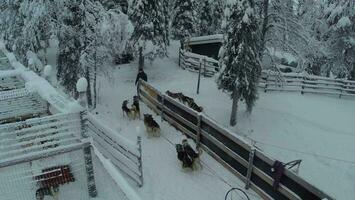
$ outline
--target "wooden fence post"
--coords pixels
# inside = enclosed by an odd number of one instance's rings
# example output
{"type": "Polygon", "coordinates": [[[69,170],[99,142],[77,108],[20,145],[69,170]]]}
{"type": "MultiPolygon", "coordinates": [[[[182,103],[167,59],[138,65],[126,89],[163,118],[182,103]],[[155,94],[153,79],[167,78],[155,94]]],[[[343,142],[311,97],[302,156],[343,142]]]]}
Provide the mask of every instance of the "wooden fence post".
{"type": "Polygon", "coordinates": [[[201,75],[202,61],[202,59],[200,59],[199,62],[199,70],[198,79],[197,90],[197,94],[199,94],[200,83],[201,75]]]}
{"type": "Polygon", "coordinates": [[[201,133],[201,129],[202,117],[201,113],[198,113],[197,118],[197,127],[196,142],[196,149],[199,149],[200,147],[201,133]]]}
{"type": "Polygon", "coordinates": [[[161,120],[163,123],[164,117],[165,103],[165,95],[162,95],[161,110],[161,120]]]}
{"type": "Polygon", "coordinates": [[[142,141],[141,136],[138,136],[137,139],[138,150],[139,154],[138,161],[139,162],[138,169],[140,173],[139,177],[140,179],[139,187],[142,187],[144,182],[143,175],[142,157],[142,143],[141,145],[142,141]]]}
{"type": "Polygon", "coordinates": [[[268,85],[269,77],[269,73],[267,73],[265,86],[264,91],[266,94],[268,85]]]}
{"type": "Polygon", "coordinates": [[[84,157],[85,163],[86,172],[88,184],[88,192],[90,197],[96,197],[97,195],[97,191],[95,181],[93,164],[92,157],[91,148],[93,147],[89,146],[83,149],[84,153],[84,157]]]}
{"type": "Polygon", "coordinates": [[[302,75],[301,89],[301,91],[302,96],[304,94],[304,90],[305,86],[304,88],[305,82],[305,77],[306,76],[302,75]]]}
{"type": "Polygon", "coordinates": [[[345,88],[346,89],[345,83],[342,79],[341,81],[342,85],[340,86],[341,90],[340,88],[340,93],[339,98],[343,97],[342,96],[343,90],[345,88]]]}
{"type": "Polygon", "coordinates": [[[249,189],[250,187],[251,177],[253,169],[253,164],[255,152],[255,146],[254,148],[255,142],[253,141],[251,146],[251,150],[249,154],[248,168],[247,172],[246,181],[245,189],[249,189]]]}
{"type": "Polygon", "coordinates": [[[178,62],[180,68],[181,66],[181,46],[179,49],[179,59],[178,62]]]}
{"type": "Polygon", "coordinates": [[[206,58],[205,56],[203,60],[204,64],[204,76],[206,77],[207,76],[206,63],[206,58]]]}

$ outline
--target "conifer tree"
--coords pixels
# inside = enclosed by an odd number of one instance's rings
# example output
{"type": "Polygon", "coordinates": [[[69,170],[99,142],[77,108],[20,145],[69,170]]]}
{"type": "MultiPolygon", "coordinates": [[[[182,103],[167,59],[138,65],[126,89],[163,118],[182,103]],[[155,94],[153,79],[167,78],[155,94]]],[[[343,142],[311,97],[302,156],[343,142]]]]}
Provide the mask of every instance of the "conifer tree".
{"type": "Polygon", "coordinates": [[[196,26],[195,28],[196,21],[197,21],[195,17],[196,15],[195,10],[194,10],[196,6],[194,0],[176,0],[174,7],[175,14],[172,21],[172,34],[175,39],[181,39],[187,37],[194,36],[196,31],[196,26]]]}
{"type": "Polygon", "coordinates": [[[70,0],[70,3],[65,4],[64,11],[61,17],[63,21],[60,30],[61,30],[58,36],[59,42],[59,54],[57,60],[58,65],[57,78],[66,89],[66,90],[72,94],[75,94],[76,83],[81,73],[80,64],[81,51],[83,45],[81,39],[80,40],[83,22],[83,13],[80,7],[82,0],[70,0]]]}
{"type": "Polygon", "coordinates": [[[236,116],[238,104],[240,98],[244,99],[246,103],[248,112],[251,112],[257,97],[257,91],[258,83],[261,72],[261,68],[259,60],[259,53],[258,49],[259,43],[258,25],[256,19],[254,11],[254,5],[252,0],[237,0],[237,2],[233,5],[227,25],[226,41],[224,47],[222,70],[218,78],[217,83],[219,88],[231,94],[233,102],[230,124],[232,126],[236,125],[236,116]]]}
{"type": "Polygon", "coordinates": [[[201,8],[199,16],[199,28],[200,36],[206,35],[210,35],[213,33],[211,25],[212,23],[213,18],[212,15],[211,5],[209,1],[210,0],[203,0],[205,1],[201,2],[201,8]]]}
{"type": "Polygon", "coordinates": [[[213,33],[213,34],[222,33],[222,28],[221,26],[223,18],[224,12],[224,5],[223,0],[213,0],[211,3],[211,10],[212,16],[211,29],[213,33]]]}
{"type": "Polygon", "coordinates": [[[164,14],[164,7],[166,4],[161,1],[143,0],[135,0],[132,5],[132,9],[129,14],[131,20],[134,26],[134,30],[131,39],[132,44],[136,49],[143,48],[144,54],[145,57],[152,61],[158,56],[161,57],[167,56],[167,45],[169,44],[169,40],[166,28],[166,18],[164,14]]]}

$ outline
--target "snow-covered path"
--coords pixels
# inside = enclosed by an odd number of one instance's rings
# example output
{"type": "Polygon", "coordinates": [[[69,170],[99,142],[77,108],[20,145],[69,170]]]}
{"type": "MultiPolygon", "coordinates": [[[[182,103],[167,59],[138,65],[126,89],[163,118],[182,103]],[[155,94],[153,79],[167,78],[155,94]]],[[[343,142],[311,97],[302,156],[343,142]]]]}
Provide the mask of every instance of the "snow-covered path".
{"type": "MultiPolygon", "coordinates": [[[[99,105],[95,112],[110,126],[123,136],[133,141],[136,141],[137,136],[142,136],[144,187],[136,189],[142,199],[157,200],[178,200],[185,199],[190,200],[223,199],[227,191],[232,187],[244,188],[244,184],[205,152],[201,158],[204,167],[201,171],[183,171],[177,158],[174,144],[181,143],[182,138],[182,134],[165,122],[161,122],[160,117],[155,115],[155,118],[161,126],[162,132],[161,138],[147,138],[143,121],[129,121],[122,116],[121,105],[123,100],[128,99],[132,102],[132,98],[136,93],[136,88],[134,84],[137,69],[131,65],[120,65],[109,75],[114,79],[108,80],[101,77],[99,85],[100,94],[99,105]]],[[[166,82],[168,77],[159,73],[153,74],[156,69],[147,67],[147,72],[151,81],[156,80],[166,82]]],[[[141,113],[149,113],[154,114],[145,105],[141,104],[141,113]]],[[[247,191],[251,199],[262,199],[251,190],[247,191]]],[[[233,193],[234,198],[240,196],[243,200],[244,198],[241,194],[233,193]]]]}
{"type": "MultiPolygon", "coordinates": [[[[231,103],[230,97],[218,90],[213,78],[202,78],[200,94],[196,96],[197,74],[178,68],[177,48],[172,47],[169,59],[158,60],[151,65],[147,65],[145,70],[148,75],[148,82],[164,92],[165,90],[179,91],[196,99],[197,103],[204,106],[204,112],[237,134],[259,141],[256,145],[275,158],[285,162],[297,159],[303,159],[299,174],[314,185],[338,199],[354,200],[355,176],[355,163],[344,162],[340,160],[354,161],[355,146],[353,142],[355,138],[355,125],[353,121],[355,114],[355,99],[341,99],[318,95],[303,95],[296,93],[279,92],[269,93],[260,92],[259,99],[251,116],[245,114],[245,106],[241,104],[238,116],[238,126],[234,128],[228,126],[231,103]],[[327,156],[331,159],[318,156],[320,155],[327,156]]],[[[123,99],[130,99],[136,92],[134,82],[137,70],[136,64],[116,66],[111,75],[114,81],[109,85],[107,80],[100,80],[100,105],[99,109],[100,115],[113,125],[124,134],[123,130],[127,130],[126,135],[135,141],[136,134],[130,134],[131,126],[121,116],[120,106],[123,99]]],[[[151,152],[160,155],[160,151],[166,151],[167,155],[165,159],[170,159],[169,169],[174,166],[178,166],[174,156],[174,148],[169,146],[168,142],[150,140],[143,143],[149,152],[145,157],[144,164],[149,165],[155,158],[147,159],[151,152]],[[163,148],[152,148],[155,143],[163,148]]],[[[164,125],[163,135],[170,138],[174,143],[179,142],[180,138],[176,138],[176,133],[164,125]]],[[[142,134],[143,125],[137,122],[136,129],[142,134]]],[[[149,170],[145,175],[149,176],[158,176],[149,170]]],[[[149,193],[147,188],[142,188],[145,193],[149,193]]],[[[162,190],[166,185],[161,188],[152,190],[162,190]]],[[[169,191],[164,194],[169,196],[169,191]]],[[[179,167],[173,170],[179,171],[179,167]]],[[[221,171],[226,171],[222,167],[221,171]]],[[[164,190],[159,192],[163,194],[164,190]]]]}
{"type": "MultiPolygon", "coordinates": [[[[189,199],[193,200],[214,199],[223,199],[226,192],[232,187],[238,187],[243,188],[244,186],[242,182],[220,165],[211,157],[205,153],[201,158],[204,167],[203,170],[194,172],[182,170],[181,165],[177,159],[174,144],[180,143],[182,138],[182,134],[165,122],[161,122],[159,115],[154,118],[160,123],[162,131],[160,138],[152,138],[148,139],[145,133],[145,128],[142,121],[129,121],[123,118],[121,113],[120,106],[114,108],[99,106],[97,110],[102,118],[119,133],[129,139],[135,141],[137,136],[142,136],[144,185],[138,192],[143,199],[156,200],[174,200],[189,199]]],[[[108,92],[109,98],[103,98],[101,102],[106,102],[110,105],[115,105],[115,102],[122,102],[124,98],[132,97],[135,91],[135,87],[129,87],[125,90],[120,89],[121,86],[113,87],[118,91],[125,91],[129,90],[132,94],[121,95],[120,92],[108,92]],[[111,103],[104,100],[110,99],[111,103]]],[[[142,113],[152,113],[146,106],[141,105],[142,113]]],[[[250,190],[249,195],[251,199],[261,199],[250,190]]],[[[127,81],[128,85],[132,85],[131,81],[127,81]]],[[[234,193],[234,197],[240,194],[234,193]]]]}

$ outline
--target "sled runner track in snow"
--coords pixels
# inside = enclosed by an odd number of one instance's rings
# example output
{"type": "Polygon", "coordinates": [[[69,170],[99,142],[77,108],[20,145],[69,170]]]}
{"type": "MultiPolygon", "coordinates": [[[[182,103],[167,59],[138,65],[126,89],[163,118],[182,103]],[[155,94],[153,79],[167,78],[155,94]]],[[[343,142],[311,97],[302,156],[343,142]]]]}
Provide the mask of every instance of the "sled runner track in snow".
{"type": "Polygon", "coordinates": [[[265,92],[270,91],[280,91],[299,92],[302,94],[310,93],[315,94],[338,96],[339,98],[346,97],[355,97],[355,81],[352,81],[340,79],[335,79],[324,77],[308,75],[298,74],[293,73],[291,74],[283,74],[284,80],[282,84],[277,80],[277,75],[274,73],[266,71],[263,71],[261,80],[260,87],[264,89],[265,92]]]}
{"type": "Polygon", "coordinates": [[[279,200],[298,199],[304,199],[321,200],[325,198],[330,200],[334,199],[325,193],[292,172],[286,169],[280,180],[279,189],[274,189],[273,185],[275,181],[271,169],[275,161],[259,150],[254,148],[245,141],[221,126],[204,114],[200,114],[167,96],[166,96],[144,81],[140,81],[139,86],[139,94],[140,98],[145,104],[173,126],[194,140],[200,146],[220,163],[244,182],[252,189],[265,199],[275,199],[279,200]]]}

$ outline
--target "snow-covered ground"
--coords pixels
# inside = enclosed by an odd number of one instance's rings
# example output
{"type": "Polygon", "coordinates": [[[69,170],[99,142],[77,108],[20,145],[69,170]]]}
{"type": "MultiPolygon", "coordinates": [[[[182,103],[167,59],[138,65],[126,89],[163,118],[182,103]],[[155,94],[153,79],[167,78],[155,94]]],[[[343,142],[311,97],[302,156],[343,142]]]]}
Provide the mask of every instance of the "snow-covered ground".
{"type": "MultiPolygon", "coordinates": [[[[355,126],[353,122],[355,110],[355,99],[338,99],[334,97],[315,95],[302,95],[298,93],[264,93],[260,91],[259,99],[251,116],[245,113],[245,106],[241,105],[238,114],[238,124],[236,128],[228,126],[231,104],[229,96],[218,90],[213,78],[202,78],[200,94],[196,96],[197,74],[180,69],[177,65],[178,61],[177,42],[170,48],[170,57],[163,60],[159,59],[152,64],[148,63],[145,70],[148,76],[148,81],[162,91],[180,91],[187,95],[195,98],[198,104],[204,105],[204,112],[237,134],[257,141],[256,145],[273,157],[285,162],[297,159],[303,159],[299,173],[302,177],[336,198],[347,200],[355,199],[354,193],[355,183],[355,146],[353,142],[355,138],[355,126]]],[[[243,187],[241,183],[210,157],[204,154],[202,159],[205,167],[201,172],[183,172],[177,162],[173,144],[180,142],[181,137],[174,128],[162,121],[162,138],[149,140],[143,137],[143,160],[145,180],[145,187],[137,190],[144,199],[223,199],[225,192],[231,187],[227,185],[243,187]],[[227,184],[223,182],[220,177],[229,183],[227,184]]],[[[101,77],[99,85],[99,106],[97,110],[99,116],[103,118],[121,134],[135,141],[137,135],[144,135],[144,124],[138,121],[130,122],[122,118],[121,103],[124,99],[131,99],[136,92],[134,84],[137,68],[136,64],[116,66],[110,75],[111,79],[101,77]]],[[[150,112],[147,108],[143,107],[143,113],[150,112]]]]}

